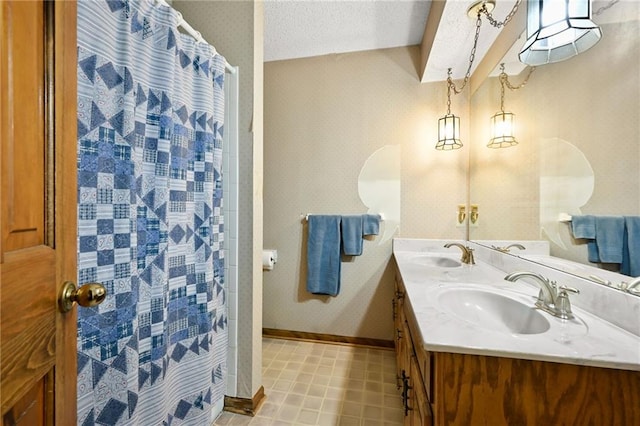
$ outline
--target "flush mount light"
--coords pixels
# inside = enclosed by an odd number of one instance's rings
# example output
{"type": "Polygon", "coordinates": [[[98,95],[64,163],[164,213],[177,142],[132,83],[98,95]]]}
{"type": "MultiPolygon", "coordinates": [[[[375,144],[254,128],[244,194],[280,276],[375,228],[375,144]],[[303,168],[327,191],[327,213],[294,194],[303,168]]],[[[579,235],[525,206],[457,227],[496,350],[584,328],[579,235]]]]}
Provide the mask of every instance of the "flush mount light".
{"type": "Polygon", "coordinates": [[[467,11],[467,17],[474,19],[479,13],[483,13],[483,6],[487,13],[489,13],[493,11],[495,7],[495,1],[491,0],[480,0],[470,5],[467,11]]]}
{"type": "Polygon", "coordinates": [[[527,11],[527,40],[519,55],[520,62],[534,66],[563,61],[587,50],[596,44],[601,39],[601,30],[591,19],[591,0],[529,0],[527,11]]]}

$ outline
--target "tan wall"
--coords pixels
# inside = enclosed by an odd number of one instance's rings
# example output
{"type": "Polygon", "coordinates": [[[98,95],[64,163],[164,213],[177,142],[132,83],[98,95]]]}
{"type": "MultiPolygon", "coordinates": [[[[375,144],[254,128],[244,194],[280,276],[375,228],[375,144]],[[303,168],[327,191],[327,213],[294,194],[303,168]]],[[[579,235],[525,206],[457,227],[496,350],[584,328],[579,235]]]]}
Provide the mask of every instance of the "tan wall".
{"type": "MultiPolygon", "coordinates": [[[[401,220],[399,237],[464,239],[464,229],[455,227],[456,204],[466,202],[467,147],[449,152],[435,151],[437,121],[446,111],[446,87],[445,83],[421,84],[417,78],[418,47],[409,47],[265,63],[264,72],[264,246],[278,250],[279,259],[275,269],[264,273],[263,306],[263,327],[281,329],[392,340],[391,303],[394,273],[390,265],[391,240],[379,245],[380,237],[372,241],[365,241],[363,255],[342,263],[342,289],[337,297],[314,296],[306,292],[305,282],[306,276],[306,226],[300,217],[306,213],[327,214],[359,214],[368,210],[358,197],[358,175],[366,159],[384,145],[401,145],[401,220]]],[[[467,113],[468,103],[463,94],[453,99],[452,109],[468,126],[467,113]]]]}
{"type": "MultiPolygon", "coordinates": [[[[527,86],[515,92],[506,90],[505,110],[514,112],[517,116],[519,145],[506,149],[492,150],[487,148],[489,118],[500,108],[500,87],[496,78],[486,82],[474,96],[471,103],[473,118],[473,147],[471,151],[471,203],[480,203],[481,225],[470,232],[470,239],[537,239],[546,237],[540,235],[539,204],[539,145],[541,139],[556,137],[570,142],[582,151],[593,168],[595,179],[594,193],[581,210],[583,214],[606,215],[640,215],[640,209],[640,99],[640,21],[636,20],[612,25],[603,25],[603,39],[591,49],[566,61],[540,67],[533,73],[527,86]]],[[[568,226],[559,226],[566,250],[555,244],[551,245],[553,255],[587,263],[587,251],[585,241],[574,241],[568,226]]],[[[522,81],[521,76],[510,78],[515,85],[522,81]]]]}

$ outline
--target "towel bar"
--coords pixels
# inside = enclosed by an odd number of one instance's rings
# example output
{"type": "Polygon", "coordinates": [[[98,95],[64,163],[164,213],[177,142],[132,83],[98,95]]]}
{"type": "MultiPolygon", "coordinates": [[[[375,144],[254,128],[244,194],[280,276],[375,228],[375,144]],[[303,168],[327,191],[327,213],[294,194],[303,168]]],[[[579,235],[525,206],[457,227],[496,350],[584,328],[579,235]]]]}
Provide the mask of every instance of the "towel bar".
{"type": "MultiPolygon", "coordinates": [[[[308,214],[300,214],[300,218],[306,220],[304,221],[308,221],[309,216],[313,214],[309,213],[306,213],[308,214]]],[[[378,213],[380,217],[380,220],[383,221],[385,220],[384,215],[382,213],[378,213]]]]}
{"type": "Polygon", "coordinates": [[[566,213],[560,213],[558,217],[558,221],[561,222],[571,222],[572,220],[572,216],[566,213]]]}

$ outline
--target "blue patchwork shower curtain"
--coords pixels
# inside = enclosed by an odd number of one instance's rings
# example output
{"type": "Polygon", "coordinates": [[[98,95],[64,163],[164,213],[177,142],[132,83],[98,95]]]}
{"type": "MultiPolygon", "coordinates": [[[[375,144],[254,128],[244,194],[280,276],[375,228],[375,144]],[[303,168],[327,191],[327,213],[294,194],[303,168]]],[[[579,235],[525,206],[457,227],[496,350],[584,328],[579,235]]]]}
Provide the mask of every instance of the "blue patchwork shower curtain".
{"type": "Polygon", "coordinates": [[[212,405],[223,398],[227,340],[222,245],[223,236],[221,163],[224,108],[224,60],[213,48],[177,31],[177,12],[150,0],[95,0],[78,2],[78,206],[79,246],[78,253],[79,283],[102,282],[108,289],[107,299],[98,307],[78,310],[78,425],[209,425],[212,405]]]}

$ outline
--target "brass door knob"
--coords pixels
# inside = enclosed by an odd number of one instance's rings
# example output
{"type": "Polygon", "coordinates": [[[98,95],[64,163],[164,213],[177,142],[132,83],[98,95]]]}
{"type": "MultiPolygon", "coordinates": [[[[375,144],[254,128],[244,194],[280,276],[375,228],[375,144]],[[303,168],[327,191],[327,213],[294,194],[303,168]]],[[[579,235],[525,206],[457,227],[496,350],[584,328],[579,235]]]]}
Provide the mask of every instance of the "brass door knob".
{"type": "Polygon", "coordinates": [[[72,309],[74,302],[77,302],[80,306],[87,307],[96,306],[103,302],[107,294],[105,287],[99,283],[87,283],[78,288],[73,282],[65,282],[59,294],[58,301],[59,310],[64,314],[72,309]]]}

